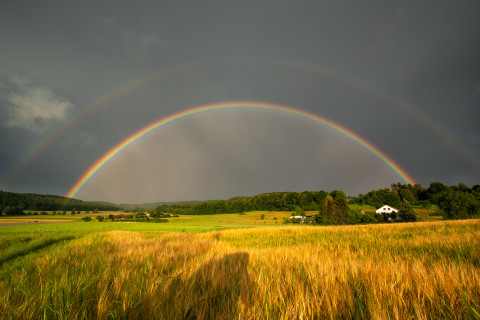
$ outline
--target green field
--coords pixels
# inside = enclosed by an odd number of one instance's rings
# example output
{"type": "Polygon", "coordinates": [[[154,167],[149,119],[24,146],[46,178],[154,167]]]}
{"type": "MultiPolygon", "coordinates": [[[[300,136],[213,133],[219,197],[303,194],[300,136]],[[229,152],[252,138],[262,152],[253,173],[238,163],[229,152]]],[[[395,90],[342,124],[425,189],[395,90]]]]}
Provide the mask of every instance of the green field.
{"type": "MultiPolygon", "coordinates": [[[[283,225],[283,220],[291,212],[249,212],[251,213],[201,216],[183,216],[169,219],[168,223],[77,222],[58,224],[32,224],[0,227],[0,319],[133,319],[140,318],[173,319],[295,319],[303,318],[398,319],[480,319],[480,220],[446,221],[350,226],[331,226],[283,225]]],[[[60,217],[78,219],[88,214],[60,217]]],[[[59,217],[49,215],[34,218],[50,219],[59,217]]]]}

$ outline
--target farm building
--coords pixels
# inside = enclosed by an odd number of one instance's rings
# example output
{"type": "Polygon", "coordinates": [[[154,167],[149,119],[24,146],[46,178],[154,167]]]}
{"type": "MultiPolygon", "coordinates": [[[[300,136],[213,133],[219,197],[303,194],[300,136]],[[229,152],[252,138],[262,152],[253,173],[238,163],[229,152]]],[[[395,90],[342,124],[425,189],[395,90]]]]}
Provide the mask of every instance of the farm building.
{"type": "Polygon", "coordinates": [[[290,219],[300,219],[302,224],[303,223],[312,222],[312,224],[315,220],[315,216],[309,215],[311,216],[291,216],[290,219]]]}
{"type": "Polygon", "coordinates": [[[395,208],[391,207],[387,205],[384,205],[384,206],[376,210],[376,213],[387,214],[389,214],[393,212],[398,212],[399,210],[395,208]]]}

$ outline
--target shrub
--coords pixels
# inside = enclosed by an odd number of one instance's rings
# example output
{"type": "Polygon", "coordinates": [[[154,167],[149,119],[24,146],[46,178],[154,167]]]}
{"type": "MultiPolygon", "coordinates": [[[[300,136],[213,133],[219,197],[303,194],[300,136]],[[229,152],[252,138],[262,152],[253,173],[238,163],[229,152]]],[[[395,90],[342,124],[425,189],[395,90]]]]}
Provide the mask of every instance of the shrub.
{"type": "Polygon", "coordinates": [[[291,219],[290,219],[292,223],[301,223],[302,221],[302,219],[300,218],[293,218],[291,219]]]}
{"type": "Polygon", "coordinates": [[[104,221],[104,217],[102,216],[96,216],[96,220],[99,222],[103,222],[104,221]]]}
{"type": "Polygon", "coordinates": [[[148,217],[144,214],[146,213],[140,212],[138,213],[136,213],[135,216],[136,219],[145,219],[148,217]]]}
{"type": "Polygon", "coordinates": [[[49,214],[45,211],[43,211],[39,213],[41,214],[39,215],[47,215],[49,214]]]}
{"type": "Polygon", "coordinates": [[[261,220],[263,220],[265,219],[265,214],[261,214],[261,218],[260,216],[261,220]]]}
{"type": "Polygon", "coordinates": [[[91,217],[90,217],[86,216],[88,217],[83,217],[82,220],[86,222],[88,222],[92,220],[91,217]]]}

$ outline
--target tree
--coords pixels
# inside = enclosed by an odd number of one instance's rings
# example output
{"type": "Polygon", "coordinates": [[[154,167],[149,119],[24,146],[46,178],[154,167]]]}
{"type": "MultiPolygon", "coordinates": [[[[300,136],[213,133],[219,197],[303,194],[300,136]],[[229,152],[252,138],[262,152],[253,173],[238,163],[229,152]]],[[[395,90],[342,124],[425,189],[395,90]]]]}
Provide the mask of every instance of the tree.
{"type": "Polygon", "coordinates": [[[7,216],[18,215],[23,215],[25,214],[23,210],[19,207],[13,206],[6,206],[4,210],[3,209],[3,214],[7,216]]]}
{"type": "Polygon", "coordinates": [[[411,190],[407,189],[403,189],[399,191],[399,194],[402,200],[406,200],[410,203],[414,203],[413,204],[417,201],[416,200],[411,190]]]}
{"type": "Polygon", "coordinates": [[[327,195],[320,205],[319,213],[315,217],[315,223],[318,224],[328,225],[335,224],[346,224],[349,211],[349,208],[346,202],[346,200],[341,198],[336,200],[330,195],[327,195]]]}
{"type": "Polygon", "coordinates": [[[339,190],[335,190],[331,192],[330,193],[330,194],[334,200],[343,200],[347,201],[347,197],[345,193],[345,192],[339,190]]]}
{"type": "Polygon", "coordinates": [[[407,222],[416,221],[416,214],[412,208],[408,200],[404,199],[403,198],[402,203],[400,209],[398,213],[398,216],[402,221],[407,222]]]}
{"type": "Polygon", "coordinates": [[[434,183],[431,183],[429,189],[428,187],[427,193],[429,200],[433,203],[437,203],[437,201],[441,194],[449,189],[450,188],[446,185],[442,183],[438,182],[433,182],[434,183]]]}
{"type": "Polygon", "coordinates": [[[298,216],[305,216],[305,212],[303,208],[299,206],[296,206],[295,209],[295,215],[298,216]]]}
{"type": "Polygon", "coordinates": [[[439,208],[443,211],[443,215],[445,219],[465,219],[475,217],[480,215],[480,205],[479,201],[473,194],[461,191],[457,191],[450,189],[441,193],[438,198],[438,204],[439,208]]]}

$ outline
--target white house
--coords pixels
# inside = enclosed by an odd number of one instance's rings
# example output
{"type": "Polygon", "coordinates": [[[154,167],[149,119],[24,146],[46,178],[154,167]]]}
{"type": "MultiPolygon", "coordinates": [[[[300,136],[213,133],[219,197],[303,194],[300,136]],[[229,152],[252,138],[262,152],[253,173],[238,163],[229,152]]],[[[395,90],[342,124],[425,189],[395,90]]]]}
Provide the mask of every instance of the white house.
{"type": "Polygon", "coordinates": [[[315,216],[309,215],[311,216],[291,216],[290,219],[301,219],[301,223],[307,223],[309,221],[313,223],[315,220],[315,216]]]}
{"type": "Polygon", "coordinates": [[[291,216],[290,219],[301,219],[301,223],[304,223],[306,218],[306,216],[291,216]]]}
{"type": "Polygon", "coordinates": [[[376,213],[387,214],[389,214],[393,212],[398,212],[399,210],[395,208],[391,207],[387,205],[384,205],[384,206],[376,210],[376,213]]]}

